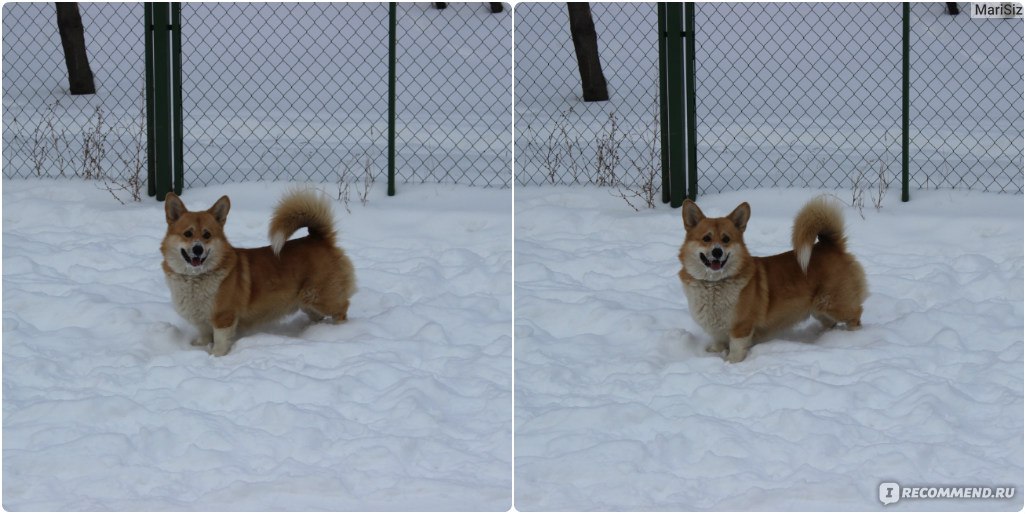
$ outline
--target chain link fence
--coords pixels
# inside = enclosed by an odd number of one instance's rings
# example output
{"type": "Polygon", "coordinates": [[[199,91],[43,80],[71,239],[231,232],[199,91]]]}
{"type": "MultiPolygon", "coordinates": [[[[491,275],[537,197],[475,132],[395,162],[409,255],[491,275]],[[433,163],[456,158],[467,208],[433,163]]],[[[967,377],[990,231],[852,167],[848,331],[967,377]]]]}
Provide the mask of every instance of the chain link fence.
{"type": "Polygon", "coordinates": [[[7,178],[50,177],[78,177],[98,180],[123,198],[145,189],[146,143],[144,45],[141,4],[102,3],[81,5],[89,58],[96,86],[96,94],[75,96],[68,95],[68,76],[57,28],[55,6],[51,3],[5,3],[2,8],[3,44],[2,62],[3,176],[7,178]]]}
{"type": "MultiPolygon", "coordinates": [[[[698,177],[698,194],[757,187],[870,188],[900,184],[902,128],[902,4],[814,4],[697,3],[695,16],[698,177]]],[[[948,14],[944,3],[911,4],[911,183],[918,188],[948,187],[1023,193],[1023,20],[971,19],[967,2],[956,17],[948,14]]],[[[633,124],[623,123],[620,130],[636,141],[644,129],[640,113],[658,113],[658,24],[655,4],[602,3],[592,5],[602,61],[613,99],[586,105],[580,98],[580,82],[563,4],[519,4],[516,9],[517,183],[523,185],[553,183],[598,183],[597,149],[607,133],[608,113],[634,113],[633,124]]]]}
{"type": "Polygon", "coordinates": [[[335,182],[346,172],[356,177],[368,172],[377,179],[385,168],[388,89],[388,6],[383,4],[286,4],[182,3],[182,74],[185,187],[237,181],[280,180],[335,182]]]}
{"type": "MultiPolygon", "coordinates": [[[[182,51],[185,187],[242,181],[273,180],[340,182],[384,180],[387,168],[389,4],[385,3],[182,3],[182,51]]],[[[401,182],[433,182],[509,188],[511,177],[511,11],[492,14],[486,4],[451,4],[440,10],[417,4],[397,5],[397,179],[401,182]]],[[[37,127],[49,127],[73,140],[90,130],[91,117],[98,108],[103,111],[109,162],[104,169],[118,169],[117,146],[135,150],[141,142],[143,176],[145,180],[144,37],[143,4],[80,4],[89,55],[98,86],[98,94],[70,98],[52,4],[7,4],[3,7],[4,177],[67,176],[53,162],[58,153],[66,159],[82,150],[59,139],[39,166],[33,160],[37,127]]]]}
{"type": "Polygon", "coordinates": [[[918,188],[952,188],[1023,193],[1024,147],[1024,35],[1022,19],[970,19],[971,3],[958,3],[960,14],[954,16],[947,14],[944,5],[939,3],[911,3],[911,100],[910,104],[911,136],[910,183],[918,188]]]}
{"type": "Polygon", "coordinates": [[[583,103],[578,67],[570,32],[566,3],[521,3],[516,6],[515,71],[515,104],[516,122],[515,149],[518,184],[590,184],[610,185],[619,181],[638,188],[652,179],[651,172],[660,166],[657,9],[655,3],[592,3],[591,10],[597,34],[601,61],[611,100],[583,103]]]}
{"type": "Polygon", "coordinates": [[[695,14],[696,48],[696,110],[698,145],[698,194],[743,188],[778,187],[848,188],[859,175],[876,177],[882,171],[887,178],[900,177],[902,101],[902,4],[729,4],[699,5],[695,14]]]}
{"type": "Polygon", "coordinates": [[[408,182],[437,182],[509,187],[512,180],[512,10],[505,4],[501,13],[492,13],[486,3],[449,3],[445,9],[435,9],[430,3],[398,4],[397,59],[399,72],[397,76],[397,176],[408,182]]]}

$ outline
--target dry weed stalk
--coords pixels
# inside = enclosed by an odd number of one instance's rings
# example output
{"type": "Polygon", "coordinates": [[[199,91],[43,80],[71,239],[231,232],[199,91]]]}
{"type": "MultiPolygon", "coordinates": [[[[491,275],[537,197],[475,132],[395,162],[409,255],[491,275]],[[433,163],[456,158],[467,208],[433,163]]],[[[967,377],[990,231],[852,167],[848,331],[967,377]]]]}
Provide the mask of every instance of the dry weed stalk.
{"type": "Polygon", "coordinates": [[[618,131],[616,112],[610,112],[608,118],[608,129],[596,142],[596,183],[600,186],[612,186],[618,183],[616,171],[621,161],[620,150],[624,135],[618,131]]]}
{"type": "Polygon", "coordinates": [[[660,126],[657,115],[651,126],[650,131],[646,131],[643,137],[644,151],[639,159],[631,159],[631,164],[638,180],[638,185],[625,184],[621,179],[616,183],[618,195],[632,208],[637,212],[641,209],[631,200],[641,200],[646,208],[656,208],[656,200],[659,190],[659,179],[661,172],[660,136],[659,132],[660,126]]]}

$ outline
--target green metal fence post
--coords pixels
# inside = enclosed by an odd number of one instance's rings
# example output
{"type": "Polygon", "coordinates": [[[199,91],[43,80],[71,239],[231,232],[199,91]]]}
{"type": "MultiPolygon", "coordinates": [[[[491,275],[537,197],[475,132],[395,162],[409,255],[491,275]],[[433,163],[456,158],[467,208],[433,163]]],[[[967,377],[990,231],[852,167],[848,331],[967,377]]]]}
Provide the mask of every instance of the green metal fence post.
{"type": "Polygon", "coordinates": [[[183,187],[183,140],[182,121],[180,3],[150,3],[144,5],[146,32],[146,100],[147,122],[147,164],[148,194],[162,201],[170,190],[180,195],[183,187]]]}
{"type": "Polygon", "coordinates": [[[667,98],[666,41],[667,36],[666,25],[666,3],[660,1],[657,5],[658,21],[658,34],[659,74],[660,134],[661,142],[660,146],[662,167],[661,182],[661,194],[663,203],[669,203],[671,199],[670,194],[670,188],[668,142],[667,98]]]}
{"type": "Polygon", "coordinates": [[[169,83],[171,79],[169,75],[171,64],[168,58],[170,54],[170,10],[167,4],[155,3],[153,11],[153,61],[155,121],[154,128],[155,192],[158,200],[162,202],[172,187],[172,176],[173,154],[171,126],[172,125],[170,105],[171,99],[169,83]]]}
{"type": "Polygon", "coordinates": [[[910,2],[903,2],[903,47],[902,78],[902,202],[909,202],[909,143],[910,139],[909,126],[910,66],[910,2]]]}
{"type": "Polygon", "coordinates": [[[390,2],[389,7],[389,79],[388,119],[388,177],[387,196],[395,196],[395,150],[396,94],[396,2],[390,2]]]}
{"type": "Polygon", "coordinates": [[[687,151],[687,171],[688,179],[687,194],[690,199],[695,200],[697,193],[697,152],[695,74],[695,39],[694,16],[695,2],[686,2],[684,10],[684,29],[686,37],[685,68],[686,121],[687,151]]]}
{"type": "Polygon", "coordinates": [[[171,36],[171,59],[173,80],[171,85],[173,102],[173,150],[174,154],[173,173],[173,190],[178,195],[182,194],[184,167],[183,141],[182,98],[182,71],[181,48],[181,3],[175,1],[171,6],[172,21],[171,36]]]}
{"type": "Polygon", "coordinates": [[[682,205],[686,193],[685,186],[685,164],[683,124],[684,117],[683,44],[682,3],[667,3],[665,8],[666,16],[666,57],[667,121],[670,192],[670,205],[675,208],[682,205]]]}
{"type": "Polygon", "coordinates": [[[154,95],[153,28],[153,4],[147,1],[144,5],[145,57],[145,96],[147,123],[147,187],[149,196],[156,196],[156,179],[154,145],[155,117],[154,95]]]}

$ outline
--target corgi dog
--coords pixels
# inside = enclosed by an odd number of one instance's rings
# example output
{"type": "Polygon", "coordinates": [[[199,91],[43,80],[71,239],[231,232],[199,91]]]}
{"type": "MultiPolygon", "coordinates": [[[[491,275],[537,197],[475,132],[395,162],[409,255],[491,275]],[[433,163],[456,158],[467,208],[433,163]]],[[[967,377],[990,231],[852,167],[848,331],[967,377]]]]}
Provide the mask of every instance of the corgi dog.
{"type": "Polygon", "coordinates": [[[176,311],[198,328],[199,335],[191,344],[195,346],[210,346],[209,353],[215,356],[225,356],[231,349],[237,330],[277,319],[301,309],[315,322],[328,316],[335,323],[346,321],[351,296],[356,292],[354,268],[350,260],[337,245],[330,202],[311,191],[297,191],[285,195],[274,210],[269,228],[270,246],[248,249],[234,248],[225,236],[224,229],[230,207],[229,197],[223,195],[209,210],[190,212],[178,196],[169,192],[165,199],[167,231],[160,248],[163,258],[162,266],[176,311]],[[308,228],[309,236],[290,240],[286,239],[301,227],[308,228]]]}
{"type": "Polygon", "coordinates": [[[851,331],[861,327],[862,304],[868,294],[863,267],[847,252],[842,213],[839,206],[819,196],[807,203],[795,218],[792,236],[792,251],[766,257],[751,257],[742,237],[751,213],[748,203],[742,203],[724,218],[707,218],[693,201],[687,199],[681,208],[686,235],[678,256],[682,266],[679,273],[692,315],[698,324],[713,337],[713,342],[705,350],[717,353],[727,351],[726,360],[732,363],[744,361],[755,337],[788,327],[813,316],[829,329],[840,323],[851,331]]]}

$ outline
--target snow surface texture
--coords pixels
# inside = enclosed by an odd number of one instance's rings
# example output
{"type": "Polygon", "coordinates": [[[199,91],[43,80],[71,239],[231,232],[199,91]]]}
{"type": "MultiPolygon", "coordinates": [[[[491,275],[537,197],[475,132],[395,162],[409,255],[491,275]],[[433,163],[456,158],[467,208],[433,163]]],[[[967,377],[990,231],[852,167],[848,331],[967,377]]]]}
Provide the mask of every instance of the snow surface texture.
{"type": "MultiPolygon", "coordinates": [[[[1023,196],[920,190],[904,205],[894,193],[886,197],[882,211],[846,209],[850,249],[865,267],[870,289],[860,332],[823,331],[815,321],[799,325],[754,348],[745,361],[735,365],[703,350],[709,339],[691,317],[677,274],[677,252],[684,235],[679,211],[662,208],[635,213],[607,190],[594,188],[518,188],[515,193],[516,356],[515,505],[521,510],[878,510],[878,484],[1015,486],[1014,501],[904,500],[888,509],[1014,510],[1023,507],[1023,196]]],[[[791,223],[800,206],[818,192],[806,190],[762,190],[702,196],[698,202],[707,215],[723,216],[743,200],[753,206],[745,240],[754,255],[768,255],[788,250],[791,223]]]]}
{"type": "MultiPolygon", "coordinates": [[[[162,204],[148,200],[123,207],[92,182],[3,181],[3,507],[18,510],[506,510],[511,502],[511,239],[509,191],[433,185],[403,186],[396,198],[385,198],[380,186],[368,204],[334,205],[341,243],[355,264],[359,286],[346,324],[310,324],[301,314],[242,336],[228,356],[216,358],[188,344],[196,330],[174,312],[160,266],[158,246],[166,227],[162,204]]],[[[182,198],[191,209],[207,208],[223,193],[233,199],[226,230],[232,243],[241,247],[264,246],[270,211],[287,184],[237,184],[189,190],[182,198]]]]}

